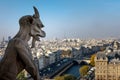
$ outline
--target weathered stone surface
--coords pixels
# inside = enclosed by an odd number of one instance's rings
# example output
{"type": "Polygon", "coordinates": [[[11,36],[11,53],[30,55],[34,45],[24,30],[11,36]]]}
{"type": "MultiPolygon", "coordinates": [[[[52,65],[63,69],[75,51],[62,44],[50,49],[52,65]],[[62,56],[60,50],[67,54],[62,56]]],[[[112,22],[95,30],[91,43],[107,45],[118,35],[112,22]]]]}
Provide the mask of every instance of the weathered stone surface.
{"type": "Polygon", "coordinates": [[[39,37],[45,37],[45,32],[40,29],[44,27],[42,23],[39,18],[40,16],[38,11],[34,6],[34,10],[35,14],[33,16],[31,15],[24,16],[20,18],[19,22],[20,26],[20,30],[19,31],[14,38],[10,40],[7,47],[5,51],[4,57],[2,59],[0,63],[0,80],[16,80],[16,76],[24,69],[29,73],[30,73],[30,74],[34,80],[40,80],[39,72],[37,67],[35,65],[32,59],[32,56],[30,48],[28,45],[28,41],[29,41],[31,37],[33,37],[32,46],[33,48],[35,45],[35,41],[39,41],[39,37]]]}

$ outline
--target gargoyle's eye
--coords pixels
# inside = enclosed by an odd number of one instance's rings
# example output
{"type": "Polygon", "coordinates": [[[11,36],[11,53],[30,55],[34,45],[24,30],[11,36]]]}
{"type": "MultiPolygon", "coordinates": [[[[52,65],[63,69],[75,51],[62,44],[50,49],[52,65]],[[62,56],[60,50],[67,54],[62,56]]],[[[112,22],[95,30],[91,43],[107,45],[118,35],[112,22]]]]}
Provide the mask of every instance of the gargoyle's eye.
{"type": "Polygon", "coordinates": [[[42,24],[41,27],[42,28],[45,26],[42,24]]]}
{"type": "Polygon", "coordinates": [[[37,24],[38,29],[39,28],[43,28],[45,26],[42,24],[37,24]]]}

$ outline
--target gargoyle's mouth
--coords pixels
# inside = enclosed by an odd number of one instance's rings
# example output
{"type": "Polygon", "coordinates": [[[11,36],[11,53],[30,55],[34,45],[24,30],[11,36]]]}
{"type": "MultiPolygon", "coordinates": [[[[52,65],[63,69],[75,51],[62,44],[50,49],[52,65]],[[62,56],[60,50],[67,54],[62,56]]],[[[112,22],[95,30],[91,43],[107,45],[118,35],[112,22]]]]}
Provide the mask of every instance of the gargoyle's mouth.
{"type": "Polygon", "coordinates": [[[45,32],[41,30],[42,31],[38,34],[36,34],[36,36],[41,37],[45,37],[46,35],[46,33],[45,32]]]}
{"type": "Polygon", "coordinates": [[[38,33],[36,36],[45,37],[46,35],[46,34],[42,29],[39,35],[38,33]]]}
{"type": "Polygon", "coordinates": [[[45,32],[41,30],[39,34],[35,34],[37,35],[34,37],[37,41],[40,41],[40,37],[44,38],[46,35],[46,33],[45,32]]]}

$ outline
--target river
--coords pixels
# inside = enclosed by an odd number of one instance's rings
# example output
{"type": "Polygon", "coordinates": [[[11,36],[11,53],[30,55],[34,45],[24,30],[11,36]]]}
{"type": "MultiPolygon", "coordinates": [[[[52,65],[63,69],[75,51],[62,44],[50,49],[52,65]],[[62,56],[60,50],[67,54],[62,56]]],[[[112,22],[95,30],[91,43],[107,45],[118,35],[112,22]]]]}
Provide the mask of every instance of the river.
{"type": "Polygon", "coordinates": [[[63,75],[66,74],[70,74],[76,76],[74,77],[79,77],[80,75],[80,74],[79,70],[81,66],[77,64],[75,64],[72,66],[67,70],[63,73],[63,75]]]}

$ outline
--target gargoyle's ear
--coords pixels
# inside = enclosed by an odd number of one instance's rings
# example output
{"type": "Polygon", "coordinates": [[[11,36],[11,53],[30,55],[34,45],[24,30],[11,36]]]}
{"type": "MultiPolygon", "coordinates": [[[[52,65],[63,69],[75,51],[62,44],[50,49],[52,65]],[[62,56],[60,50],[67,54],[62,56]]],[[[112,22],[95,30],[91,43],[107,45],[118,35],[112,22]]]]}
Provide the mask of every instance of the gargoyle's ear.
{"type": "Polygon", "coordinates": [[[36,7],[34,6],[33,6],[35,14],[34,13],[33,17],[38,18],[40,17],[39,13],[36,7]]]}

